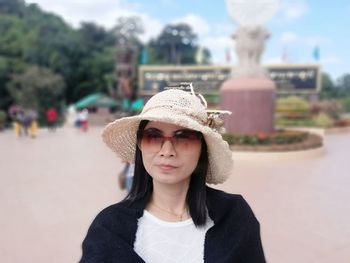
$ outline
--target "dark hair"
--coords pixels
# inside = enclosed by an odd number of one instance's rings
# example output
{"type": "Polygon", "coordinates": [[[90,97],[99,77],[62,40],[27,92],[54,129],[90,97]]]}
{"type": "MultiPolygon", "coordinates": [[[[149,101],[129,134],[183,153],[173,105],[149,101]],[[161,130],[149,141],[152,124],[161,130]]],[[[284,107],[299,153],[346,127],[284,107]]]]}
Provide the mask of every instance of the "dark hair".
{"type": "MultiPolygon", "coordinates": [[[[197,166],[192,174],[186,198],[186,201],[189,208],[189,212],[194,223],[197,227],[205,225],[207,217],[206,202],[206,176],[208,168],[208,160],[207,145],[203,136],[202,135],[201,144],[201,152],[197,166]]],[[[134,177],[131,189],[129,193],[124,200],[128,200],[132,202],[146,197],[147,203],[153,190],[153,179],[147,172],[144,166],[141,151],[136,144],[134,177]]],[[[149,121],[143,119],[140,123],[137,134],[137,139],[139,139],[145,127],[149,121]]]]}

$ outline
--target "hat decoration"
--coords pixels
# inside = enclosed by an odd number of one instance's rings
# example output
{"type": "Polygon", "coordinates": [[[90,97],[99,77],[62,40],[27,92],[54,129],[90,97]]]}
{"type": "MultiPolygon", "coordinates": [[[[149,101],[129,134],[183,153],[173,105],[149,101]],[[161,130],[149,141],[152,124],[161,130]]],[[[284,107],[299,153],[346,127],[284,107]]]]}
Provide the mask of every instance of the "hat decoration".
{"type": "Polygon", "coordinates": [[[193,84],[190,82],[181,82],[179,86],[175,86],[167,87],[163,88],[166,90],[173,89],[177,89],[181,90],[188,91],[194,96],[198,97],[206,109],[207,115],[207,120],[205,124],[211,128],[212,130],[221,134],[225,133],[224,122],[221,118],[222,113],[223,114],[227,114],[231,115],[232,113],[231,111],[223,110],[208,110],[207,107],[208,107],[207,102],[202,94],[196,94],[194,91],[193,84]]]}

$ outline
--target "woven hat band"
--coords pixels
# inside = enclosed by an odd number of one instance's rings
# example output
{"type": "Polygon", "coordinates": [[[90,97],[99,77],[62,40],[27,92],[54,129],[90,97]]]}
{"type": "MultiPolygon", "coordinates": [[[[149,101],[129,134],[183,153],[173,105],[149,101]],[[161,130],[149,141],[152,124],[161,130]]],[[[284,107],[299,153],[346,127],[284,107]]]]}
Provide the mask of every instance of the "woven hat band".
{"type": "Polygon", "coordinates": [[[189,108],[174,107],[170,107],[167,105],[160,105],[152,107],[149,107],[143,111],[140,115],[140,116],[151,115],[153,111],[154,112],[157,112],[164,116],[165,115],[169,115],[170,118],[172,115],[176,115],[180,117],[182,116],[187,119],[190,117],[191,118],[195,121],[204,126],[207,122],[207,114],[205,110],[199,114],[198,110],[196,111],[189,108]]]}

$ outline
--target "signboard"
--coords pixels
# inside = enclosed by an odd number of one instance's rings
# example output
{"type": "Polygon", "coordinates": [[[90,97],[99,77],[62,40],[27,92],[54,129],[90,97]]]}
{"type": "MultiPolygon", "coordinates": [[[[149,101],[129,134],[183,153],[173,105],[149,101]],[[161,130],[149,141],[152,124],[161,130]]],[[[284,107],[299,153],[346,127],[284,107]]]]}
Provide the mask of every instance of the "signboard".
{"type": "MultiPolygon", "coordinates": [[[[217,94],[222,83],[234,72],[235,68],[230,66],[212,66],[141,66],[139,70],[139,95],[143,96],[152,95],[162,90],[166,87],[177,86],[182,82],[192,82],[195,88],[203,94],[217,94]]],[[[320,66],[315,64],[305,65],[284,65],[280,65],[272,65],[266,66],[271,79],[275,82],[278,93],[308,93],[306,94],[317,93],[320,89],[320,66]]]]}
{"type": "Polygon", "coordinates": [[[321,74],[320,70],[319,65],[283,65],[279,66],[268,66],[267,68],[269,71],[270,78],[276,83],[277,92],[284,93],[284,92],[291,93],[315,93],[320,91],[321,87],[321,74]]]}

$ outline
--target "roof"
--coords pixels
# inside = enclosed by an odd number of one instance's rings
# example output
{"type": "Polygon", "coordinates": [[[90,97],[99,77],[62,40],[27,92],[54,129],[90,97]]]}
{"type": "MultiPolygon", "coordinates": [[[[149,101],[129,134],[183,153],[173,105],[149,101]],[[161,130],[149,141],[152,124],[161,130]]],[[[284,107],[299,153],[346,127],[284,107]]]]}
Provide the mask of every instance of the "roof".
{"type": "Polygon", "coordinates": [[[74,105],[76,108],[95,107],[115,107],[119,105],[117,101],[111,97],[106,95],[102,93],[93,93],[81,99],[74,104],[74,105]]]}

